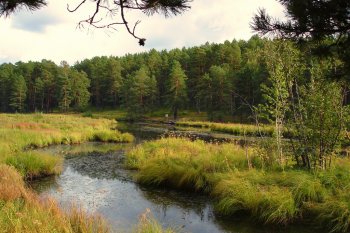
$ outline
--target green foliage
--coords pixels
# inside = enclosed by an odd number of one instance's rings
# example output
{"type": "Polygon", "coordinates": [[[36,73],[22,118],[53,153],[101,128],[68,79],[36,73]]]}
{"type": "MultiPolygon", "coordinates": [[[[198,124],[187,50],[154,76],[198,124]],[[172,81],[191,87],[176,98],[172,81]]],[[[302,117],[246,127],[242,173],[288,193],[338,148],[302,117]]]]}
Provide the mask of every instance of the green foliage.
{"type": "Polygon", "coordinates": [[[69,110],[69,107],[71,103],[71,92],[70,81],[68,77],[64,74],[62,74],[59,78],[58,82],[59,88],[58,98],[59,100],[59,104],[58,104],[61,111],[66,112],[69,110]]]}
{"type": "Polygon", "coordinates": [[[68,75],[70,82],[72,107],[76,109],[80,110],[88,106],[90,98],[90,93],[88,89],[89,89],[90,85],[90,81],[87,76],[85,72],[79,72],[75,70],[71,70],[68,75]]]}
{"type": "Polygon", "coordinates": [[[307,42],[314,45],[311,51],[317,55],[324,56],[331,55],[332,57],[337,56],[341,57],[347,67],[340,72],[348,71],[350,67],[349,59],[350,55],[349,44],[350,44],[349,29],[350,24],[348,14],[350,7],[349,1],[345,0],[313,1],[285,0],[281,0],[280,2],[285,8],[286,17],[284,21],[276,20],[272,17],[268,15],[264,9],[260,10],[254,17],[251,25],[254,30],[264,34],[271,33],[279,36],[285,39],[290,39],[304,41],[307,37],[307,42]]]}
{"type": "MultiPolygon", "coordinates": [[[[246,107],[248,103],[252,105],[261,101],[259,86],[266,76],[261,69],[256,69],[255,73],[249,72],[243,72],[248,66],[253,69],[252,61],[255,55],[255,49],[266,41],[255,37],[247,42],[239,41],[226,41],[222,44],[207,44],[192,48],[176,49],[160,52],[153,50],[147,53],[135,54],[129,54],[122,57],[96,57],[76,63],[73,67],[69,67],[66,63],[59,66],[45,59],[40,62],[16,63],[16,65],[4,64],[0,66],[0,77],[1,111],[13,111],[9,104],[10,76],[15,73],[24,77],[27,87],[27,98],[24,102],[24,110],[30,112],[39,111],[43,112],[75,110],[84,110],[89,105],[99,108],[118,108],[129,109],[129,118],[137,118],[155,109],[174,108],[174,104],[179,105],[179,109],[186,107],[191,110],[212,112],[211,116],[216,119],[226,119],[230,114],[241,121],[250,121],[245,117],[252,112],[246,107]],[[186,76],[185,81],[181,81],[181,85],[174,89],[177,80],[171,79],[171,74],[178,73],[180,69],[181,77],[186,76]],[[138,92],[140,88],[150,90],[144,92],[145,98],[142,102],[138,92]],[[174,95],[177,88],[181,89],[178,95],[174,95]],[[172,67],[175,61],[179,62],[176,68],[172,67]],[[140,71],[146,79],[140,79],[140,71]],[[142,88],[142,83],[147,84],[147,88],[142,88]],[[205,74],[211,79],[206,81],[205,74]]],[[[264,67],[262,62],[256,61],[254,65],[264,67]]]]}
{"type": "Polygon", "coordinates": [[[344,107],[344,89],[343,84],[325,79],[336,64],[333,60],[325,59],[312,59],[299,51],[289,42],[283,41],[274,41],[267,44],[263,54],[269,74],[268,85],[263,84],[262,89],[264,93],[265,102],[259,106],[259,110],[260,116],[270,121],[275,123],[275,143],[275,152],[269,154],[275,157],[271,160],[278,160],[282,168],[286,163],[288,154],[283,152],[287,150],[292,150],[294,158],[299,166],[307,167],[309,169],[325,169],[330,166],[331,156],[334,152],[342,131],[344,130],[348,120],[346,107],[344,107]],[[290,135],[291,146],[282,145],[282,137],[285,135],[290,135]],[[309,64],[304,64],[307,60],[309,64]]]}
{"type": "Polygon", "coordinates": [[[186,91],[187,87],[185,82],[187,78],[179,62],[175,60],[173,63],[170,73],[169,88],[169,103],[173,112],[173,115],[174,119],[177,119],[178,112],[179,108],[185,104],[187,99],[187,95],[186,91]]]}
{"type": "Polygon", "coordinates": [[[27,95],[27,88],[25,80],[23,76],[14,74],[10,77],[11,83],[12,81],[10,95],[9,104],[12,108],[14,111],[23,112],[25,109],[25,102],[27,95]]]}
{"type": "Polygon", "coordinates": [[[143,114],[148,111],[154,100],[156,95],[156,85],[157,87],[156,78],[149,76],[149,72],[145,66],[143,66],[133,74],[130,78],[128,85],[128,90],[124,90],[128,93],[128,100],[127,105],[130,118],[139,118],[143,114]]]}

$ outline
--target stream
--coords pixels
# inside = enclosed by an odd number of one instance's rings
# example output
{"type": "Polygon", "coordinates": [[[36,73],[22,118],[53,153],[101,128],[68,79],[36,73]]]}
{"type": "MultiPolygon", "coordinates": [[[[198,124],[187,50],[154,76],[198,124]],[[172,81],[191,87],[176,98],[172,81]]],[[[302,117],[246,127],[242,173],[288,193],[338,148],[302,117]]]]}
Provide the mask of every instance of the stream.
{"type": "MultiPolygon", "coordinates": [[[[230,220],[216,215],[213,209],[212,201],[209,197],[197,194],[166,189],[143,187],[134,182],[133,177],[135,171],[130,171],[123,168],[123,162],[125,153],[137,144],[145,140],[154,139],[172,131],[171,127],[159,126],[121,125],[119,130],[131,132],[136,137],[135,144],[115,144],[91,142],[78,145],[61,145],[48,147],[40,150],[53,154],[65,156],[62,173],[58,176],[46,178],[34,181],[29,184],[41,197],[54,197],[63,208],[69,209],[73,202],[91,213],[97,213],[103,216],[110,224],[113,230],[117,232],[130,232],[137,224],[140,215],[149,209],[156,220],[164,227],[172,227],[178,232],[207,233],[278,233],[287,232],[310,233],[315,231],[308,230],[301,226],[284,228],[272,228],[254,224],[254,221],[243,219],[230,220]]],[[[204,137],[204,140],[213,140],[224,141],[228,139],[224,138],[204,137]]],[[[189,137],[201,138],[202,134],[191,133],[189,137]]]]}

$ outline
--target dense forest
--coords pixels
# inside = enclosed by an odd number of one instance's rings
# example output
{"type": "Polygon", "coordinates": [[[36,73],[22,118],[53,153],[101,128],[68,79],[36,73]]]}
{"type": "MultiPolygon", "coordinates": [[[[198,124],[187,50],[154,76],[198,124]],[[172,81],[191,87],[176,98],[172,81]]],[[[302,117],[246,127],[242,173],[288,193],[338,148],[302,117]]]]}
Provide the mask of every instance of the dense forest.
{"type": "Polygon", "coordinates": [[[276,72],[276,64],[280,65],[278,72],[295,72],[289,75],[298,75],[299,83],[307,83],[311,81],[312,74],[316,72],[328,80],[335,80],[346,89],[343,63],[334,56],[323,58],[311,56],[312,44],[297,48],[293,43],[264,39],[254,36],[247,41],[226,41],[222,44],[208,43],[196,47],[158,51],[153,49],[148,52],[137,54],[129,54],[122,57],[96,57],[78,62],[72,66],[63,61],[59,66],[51,61],[32,62],[11,64],[1,64],[0,69],[0,111],[5,112],[43,112],[81,110],[85,110],[89,107],[104,108],[121,108],[126,109],[131,117],[137,117],[151,110],[160,109],[168,109],[176,119],[178,109],[189,109],[207,112],[212,120],[220,120],[223,115],[231,115],[238,121],[245,121],[259,105],[267,105],[270,99],[266,95],[274,84],[271,79],[272,73],[276,72]],[[283,53],[283,44],[289,46],[291,51],[283,53]]]}

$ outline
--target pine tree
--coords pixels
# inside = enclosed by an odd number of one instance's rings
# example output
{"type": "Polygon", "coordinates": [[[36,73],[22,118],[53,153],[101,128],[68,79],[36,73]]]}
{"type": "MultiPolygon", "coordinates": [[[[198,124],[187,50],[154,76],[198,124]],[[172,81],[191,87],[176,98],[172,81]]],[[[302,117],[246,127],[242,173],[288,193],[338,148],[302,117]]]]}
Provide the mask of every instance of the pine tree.
{"type": "Polygon", "coordinates": [[[9,104],[14,111],[23,112],[25,109],[25,103],[27,95],[27,88],[25,80],[23,76],[21,75],[13,74],[10,78],[12,83],[11,87],[10,100],[10,104],[9,104]]]}
{"type": "Polygon", "coordinates": [[[177,118],[179,108],[185,104],[187,99],[187,95],[186,88],[187,90],[186,81],[187,78],[179,62],[175,60],[173,63],[170,74],[169,87],[169,103],[171,107],[173,113],[173,117],[175,121],[177,118]]]}
{"type": "Polygon", "coordinates": [[[60,74],[58,78],[58,105],[60,110],[66,112],[68,111],[71,103],[72,97],[71,88],[71,84],[69,79],[67,75],[65,74],[60,74]]]}
{"type": "Polygon", "coordinates": [[[150,77],[149,72],[146,66],[143,66],[132,75],[127,89],[128,95],[128,113],[130,117],[134,118],[138,118],[144,113],[151,107],[152,107],[152,103],[156,96],[156,80],[154,77],[150,77]]]}
{"type": "Polygon", "coordinates": [[[121,92],[121,88],[123,84],[122,75],[122,68],[119,60],[118,60],[114,58],[109,58],[106,65],[106,82],[104,82],[108,85],[106,86],[107,94],[107,101],[106,102],[114,106],[117,106],[120,96],[121,92]]]}
{"type": "Polygon", "coordinates": [[[88,105],[90,98],[90,93],[88,89],[89,89],[90,85],[90,81],[87,76],[85,72],[80,72],[76,70],[70,70],[69,75],[70,83],[71,87],[72,105],[74,108],[79,110],[86,107],[88,105]]]}

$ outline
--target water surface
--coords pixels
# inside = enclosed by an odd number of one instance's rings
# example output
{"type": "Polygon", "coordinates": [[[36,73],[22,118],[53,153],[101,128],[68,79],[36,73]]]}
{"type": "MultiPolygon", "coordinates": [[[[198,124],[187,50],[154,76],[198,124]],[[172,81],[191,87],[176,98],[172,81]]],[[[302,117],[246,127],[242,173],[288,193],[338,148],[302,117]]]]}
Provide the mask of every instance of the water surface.
{"type": "MultiPolygon", "coordinates": [[[[165,227],[173,227],[179,232],[208,233],[222,233],[229,232],[240,233],[295,232],[305,233],[313,232],[302,227],[296,228],[273,228],[257,226],[254,221],[226,219],[215,215],[210,198],[198,194],[179,192],[174,190],[158,189],[140,186],[133,181],[134,171],[130,171],[123,168],[124,154],[136,144],[120,144],[86,143],[81,145],[71,146],[66,145],[54,146],[44,149],[48,153],[65,156],[62,174],[56,177],[46,178],[30,184],[42,196],[54,196],[63,208],[69,208],[72,202],[76,203],[86,210],[92,213],[98,213],[105,217],[116,232],[130,232],[137,223],[140,215],[149,209],[155,218],[165,227]]],[[[159,130],[163,133],[164,129],[160,129],[155,132],[138,128],[133,131],[137,138],[137,143],[160,136],[159,130]]]]}

